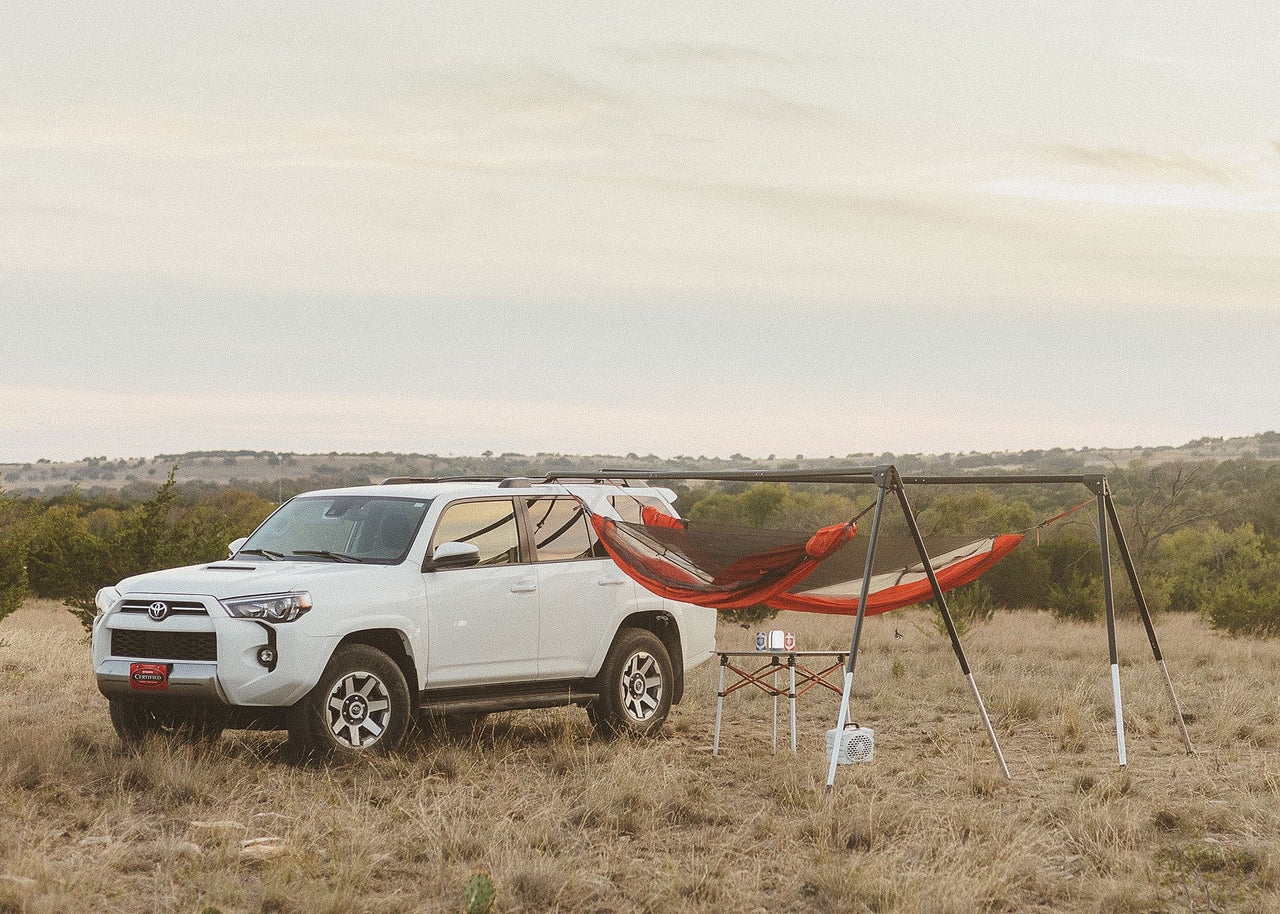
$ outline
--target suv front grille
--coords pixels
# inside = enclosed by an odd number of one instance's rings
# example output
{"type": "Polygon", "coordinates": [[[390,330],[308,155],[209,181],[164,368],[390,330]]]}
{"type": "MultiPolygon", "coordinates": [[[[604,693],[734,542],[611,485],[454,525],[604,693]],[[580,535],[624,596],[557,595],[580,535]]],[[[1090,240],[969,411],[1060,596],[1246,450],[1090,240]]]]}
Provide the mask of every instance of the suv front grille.
{"type": "Polygon", "coordinates": [[[118,629],[112,631],[111,652],[113,656],[165,660],[217,661],[216,634],[212,632],[187,632],[145,631],[118,629]]]}
{"type": "Polygon", "coordinates": [[[150,606],[157,602],[163,602],[168,608],[168,613],[175,615],[183,614],[208,615],[208,612],[203,603],[196,601],[168,600],[149,600],[127,599],[120,605],[120,612],[129,613],[148,613],[150,606]]]}

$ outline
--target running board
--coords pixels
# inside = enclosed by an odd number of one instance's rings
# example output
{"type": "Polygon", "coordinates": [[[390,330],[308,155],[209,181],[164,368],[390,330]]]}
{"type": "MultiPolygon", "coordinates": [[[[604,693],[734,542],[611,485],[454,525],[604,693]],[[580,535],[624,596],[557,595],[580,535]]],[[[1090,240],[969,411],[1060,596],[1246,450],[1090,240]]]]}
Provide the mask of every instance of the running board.
{"type": "Polygon", "coordinates": [[[482,713],[588,704],[598,699],[599,695],[592,680],[577,680],[540,683],[520,683],[507,685],[425,690],[420,694],[420,707],[422,711],[434,714],[461,714],[482,713]]]}

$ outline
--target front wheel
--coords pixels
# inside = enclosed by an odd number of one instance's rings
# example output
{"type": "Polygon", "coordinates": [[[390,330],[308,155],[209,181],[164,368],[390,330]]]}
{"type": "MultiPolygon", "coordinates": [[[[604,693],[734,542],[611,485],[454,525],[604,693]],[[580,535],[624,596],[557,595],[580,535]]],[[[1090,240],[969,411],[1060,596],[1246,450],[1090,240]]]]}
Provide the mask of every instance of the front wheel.
{"type": "Polygon", "coordinates": [[[588,715],[597,732],[608,737],[627,735],[649,736],[658,731],[670,712],[674,676],[668,652],[662,641],[650,631],[636,628],[624,628],[619,631],[598,676],[599,698],[588,707],[588,715]]]}
{"type": "Polygon", "coordinates": [[[408,727],[411,703],[407,683],[399,666],[383,652],[367,645],[349,644],[340,647],[334,654],[316,685],[293,709],[289,729],[290,740],[307,749],[324,754],[353,757],[368,754],[386,755],[399,745],[408,727]]]}

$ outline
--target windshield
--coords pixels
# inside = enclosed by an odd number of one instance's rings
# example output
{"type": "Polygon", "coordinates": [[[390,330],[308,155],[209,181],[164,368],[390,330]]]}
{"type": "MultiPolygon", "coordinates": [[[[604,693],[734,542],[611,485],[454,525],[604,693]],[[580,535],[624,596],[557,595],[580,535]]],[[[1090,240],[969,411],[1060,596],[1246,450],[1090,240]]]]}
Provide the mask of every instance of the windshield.
{"type": "Polygon", "coordinates": [[[394,564],[404,560],[431,502],[427,499],[339,495],[335,496],[299,496],[284,504],[252,534],[237,553],[277,560],[394,564]]]}

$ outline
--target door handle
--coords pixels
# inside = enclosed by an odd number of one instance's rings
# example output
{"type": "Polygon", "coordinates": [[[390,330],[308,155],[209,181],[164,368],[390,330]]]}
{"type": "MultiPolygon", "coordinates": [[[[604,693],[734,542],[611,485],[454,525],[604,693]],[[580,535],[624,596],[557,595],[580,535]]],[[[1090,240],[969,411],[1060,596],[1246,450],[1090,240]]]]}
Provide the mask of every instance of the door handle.
{"type": "Polygon", "coordinates": [[[511,585],[510,590],[513,593],[529,593],[536,592],[537,586],[535,581],[531,580],[522,580],[516,582],[511,585]]]}
{"type": "Polygon", "coordinates": [[[628,579],[624,577],[620,578],[615,578],[603,577],[598,579],[597,583],[601,586],[612,586],[625,584],[628,579]]]}

